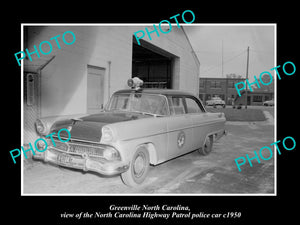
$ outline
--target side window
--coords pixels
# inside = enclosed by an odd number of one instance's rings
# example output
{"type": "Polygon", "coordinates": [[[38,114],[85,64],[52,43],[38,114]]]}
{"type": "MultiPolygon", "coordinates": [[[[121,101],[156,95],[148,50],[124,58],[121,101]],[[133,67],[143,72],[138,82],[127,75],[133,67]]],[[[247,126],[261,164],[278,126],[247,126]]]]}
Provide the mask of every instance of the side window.
{"type": "Polygon", "coordinates": [[[201,106],[197,103],[195,99],[187,97],[186,99],[185,97],[185,100],[187,108],[187,113],[199,113],[204,112],[204,111],[201,106]]]}
{"type": "Polygon", "coordinates": [[[180,97],[173,96],[168,98],[170,107],[170,111],[172,115],[176,115],[185,114],[185,110],[184,106],[183,99],[184,98],[180,97]]]}

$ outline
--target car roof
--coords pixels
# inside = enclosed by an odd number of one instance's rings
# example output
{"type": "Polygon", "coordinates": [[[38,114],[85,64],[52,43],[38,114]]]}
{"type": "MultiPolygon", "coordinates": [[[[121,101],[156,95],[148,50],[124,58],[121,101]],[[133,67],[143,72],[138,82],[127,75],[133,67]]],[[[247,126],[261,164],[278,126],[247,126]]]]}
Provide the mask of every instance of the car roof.
{"type": "Polygon", "coordinates": [[[126,93],[143,93],[154,94],[158,94],[172,96],[194,96],[194,95],[188,92],[183,91],[179,90],[171,89],[166,89],[148,88],[141,88],[137,90],[133,89],[126,89],[120,90],[115,92],[115,94],[126,93]]]}

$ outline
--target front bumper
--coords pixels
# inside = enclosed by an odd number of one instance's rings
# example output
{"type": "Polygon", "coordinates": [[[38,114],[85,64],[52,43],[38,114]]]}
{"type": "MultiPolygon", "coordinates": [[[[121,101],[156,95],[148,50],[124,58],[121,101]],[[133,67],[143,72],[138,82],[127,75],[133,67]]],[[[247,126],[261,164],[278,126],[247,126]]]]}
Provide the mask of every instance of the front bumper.
{"type": "Polygon", "coordinates": [[[114,175],[120,174],[127,171],[129,167],[129,163],[128,165],[121,161],[100,161],[92,159],[89,156],[85,155],[80,156],[57,152],[55,151],[51,151],[51,148],[42,153],[38,153],[34,155],[33,156],[34,159],[41,160],[45,162],[49,162],[58,165],[71,168],[80,169],[86,171],[93,171],[103,175],[109,176],[114,175]]]}

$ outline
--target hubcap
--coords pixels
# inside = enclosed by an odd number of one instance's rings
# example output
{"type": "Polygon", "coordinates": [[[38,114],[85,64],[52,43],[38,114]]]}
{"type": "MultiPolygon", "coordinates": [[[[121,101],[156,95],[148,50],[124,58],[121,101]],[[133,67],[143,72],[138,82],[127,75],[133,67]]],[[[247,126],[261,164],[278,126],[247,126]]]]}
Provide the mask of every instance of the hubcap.
{"type": "Polygon", "coordinates": [[[204,150],[207,154],[210,150],[211,144],[210,138],[208,138],[205,143],[204,148],[204,150]]]}
{"type": "Polygon", "coordinates": [[[134,173],[136,176],[137,177],[141,176],[143,173],[144,169],[145,165],[144,167],[145,162],[144,159],[142,155],[138,155],[135,160],[133,166],[134,173]]]}

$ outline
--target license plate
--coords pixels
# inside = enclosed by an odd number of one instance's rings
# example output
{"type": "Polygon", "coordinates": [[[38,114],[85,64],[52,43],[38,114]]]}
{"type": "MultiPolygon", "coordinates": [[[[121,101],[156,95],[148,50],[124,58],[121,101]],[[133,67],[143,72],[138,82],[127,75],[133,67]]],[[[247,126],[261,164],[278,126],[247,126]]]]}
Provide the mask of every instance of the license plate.
{"type": "Polygon", "coordinates": [[[57,154],[57,161],[64,164],[67,164],[72,162],[72,157],[68,155],[63,154],[59,154],[58,156],[57,154]]]}

